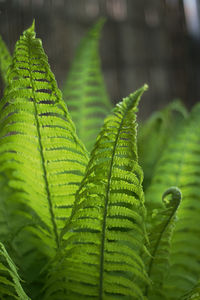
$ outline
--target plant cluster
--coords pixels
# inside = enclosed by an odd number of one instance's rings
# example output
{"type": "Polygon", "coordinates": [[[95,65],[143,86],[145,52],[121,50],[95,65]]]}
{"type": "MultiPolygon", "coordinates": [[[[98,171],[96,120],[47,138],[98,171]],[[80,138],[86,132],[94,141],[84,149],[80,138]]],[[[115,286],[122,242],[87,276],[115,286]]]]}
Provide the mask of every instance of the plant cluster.
{"type": "Polygon", "coordinates": [[[200,299],[200,135],[200,104],[196,104],[189,114],[179,100],[173,102],[163,110],[155,113],[137,130],[136,112],[141,96],[148,87],[145,85],[127,97],[113,108],[106,91],[100,65],[98,49],[99,38],[104,20],[100,20],[87,34],[81,42],[62,92],[58,88],[55,78],[51,70],[40,39],[36,38],[34,24],[24,32],[17,42],[12,57],[4,42],[0,38],[0,70],[5,87],[0,105],[0,299],[89,300],[140,300],[181,300],[200,299]]]}

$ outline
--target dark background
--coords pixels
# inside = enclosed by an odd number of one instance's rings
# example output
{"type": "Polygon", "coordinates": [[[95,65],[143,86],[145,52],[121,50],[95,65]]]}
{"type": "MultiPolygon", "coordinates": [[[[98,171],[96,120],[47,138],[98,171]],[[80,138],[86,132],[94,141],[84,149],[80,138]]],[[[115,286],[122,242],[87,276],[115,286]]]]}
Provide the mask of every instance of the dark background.
{"type": "Polygon", "coordinates": [[[200,9],[199,0],[75,0],[0,0],[0,33],[12,53],[15,43],[24,29],[31,25],[33,18],[36,18],[36,26],[37,36],[42,39],[44,48],[49,58],[49,62],[58,82],[60,88],[66,77],[77,46],[81,38],[100,16],[106,16],[107,20],[103,31],[100,49],[104,76],[111,100],[115,103],[145,83],[149,84],[150,88],[140,105],[140,118],[144,119],[153,111],[162,107],[175,98],[181,98],[188,108],[200,99],[200,9]]]}

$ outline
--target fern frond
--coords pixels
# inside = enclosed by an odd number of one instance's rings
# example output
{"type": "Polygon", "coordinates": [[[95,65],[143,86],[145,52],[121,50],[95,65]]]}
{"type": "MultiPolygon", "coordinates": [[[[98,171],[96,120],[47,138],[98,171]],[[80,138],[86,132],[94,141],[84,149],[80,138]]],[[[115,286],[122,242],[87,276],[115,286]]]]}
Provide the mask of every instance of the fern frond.
{"type": "Polygon", "coordinates": [[[1,36],[0,37],[0,72],[4,83],[6,86],[7,80],[7,72],[10,65],[11,65],[12,59],[11,55],[8,49],[1,36]]]}
{"type": "Polygon", "coordinates": [[[61,94],[50,68],[40,40],[35,38],[34,25],[22,34],[16,45],[11,66],[8,75],[8,84],[5,90],[4,96],[0,104],[0,171],[4,172],[8,179],[8,185],[12,188],[13,193],[12,197],[23,205],[29,209],[21,214],[31,213],[30,219],[40,221],[40,231],[37,222],[35,227],[29,225],[29,229],[40,239],[38,250],[44,250],[47,255],[53,256],[55,253],[55,249],[59,247],[59,235],[68,217],[70,216],[76,193],[83,176],[87,162],[87,153],[84,147],[77,137],[75,132],[75,128],[72,122],[61,94]]]}
{"type": "Polygon", "coordinates": [[[199,156],[200,150],[199,146],[200,140],[200,120],[199,116],[200,110],[200,105],[198,104],[189,117],[185,124],[173,140],[172,139],[158,164],[156,168],[154,177],[151,184],[146,193],[146,200],[148,215],[151,215],[153,209],[158,209],[163,207],[160,201],[161,191],[172,185],[178,186],[182,192],[183,198],[177,213],[178,221],[172,235],[169,262],[170,260],[170,266],[168,275],[165,280],[164,285],[164,292],[167,296],[167,299],[179,299],[186,291],[190,289],[196,284],[199,277],[200,269],[200,257],[199,253],[200,245],[200,217],[200,207],[199,203],[200,189],[199,184],[200,180],[199,171],[199,156]]]}
{"type": "Polygon", "coordinates": [[[20,229],[20,228],[24,226],[24,222],[23,222],[20,217],[19,219],[15,218],[16,215],[19,211],[19,206],[17,202],[12,196],[12,190],[7,184],[7,179],[4,174],[0,174],[0,241],[5,245],[7,249],[11,247],[12,249],[12,243],[20,229]]]}
{"type": "Polygon", "coordinates": [[[16,267],[6,250],[3,244],[0,241],[0,299],[7,299],[7,298],[3,298],[8,296],[13,298],[8,298],[9,299],[27,300],[30,299],[25,293],[22,287],[20,282],[21,280],[18,275],[16,267]]]}
{"type": "Polygon", "coordinates": [[[191,290],[182,297],[181,298],[180,300],[200,300],[200,281],[198,281],[197,285],[196,285],[191,289],[193,290],[191,290]]]}
{"type": "MultiPolygon", "coordinates": [[[[15,199],[15,195],[13,194],[12,189],[7,186],[7,181],[6,177],[0,174],[0,241],[2,241],[7,250],[12,254],[12,258],[15,263],[20,266],[20,275],[22,278],[26,278],[26,289],[31,287],[30,283],[32,282],[34,277],[39,283],[40,277],[38,273],[41,267],[46,261],[43,255],[33,252],[33,238],[30,237],[30,232],[25,232],[24,229],[37,224],[28,213],[24,211],[22,205],[15,199]],[[34,262],[37,261],[37,264],[34,262]]],[[[34,287],[30,289],[31,293],[30,294],[34,299],[38,299],[39,297],[34,298],[35,292],[37,296],[40,294],[41,284],[37,285],[37,288],[34,283],[34,287]]]]}
{"type": "Polygon", "coordinates": [[[176,100],[171,103],[166,107],[162,110],[154,113],[145,123],[139,126],[138,133],[138,147],[139,161],[142,168],[144,172],[144,183],[143,181],[144,191],[150,185],[154,172],[155,167],[167,145],[172,137],[173,138],[182,125],[188,114],[186,109],[180,101],[176,100]]]}
{"type": "Polygon", "coordinates": [[[143,299],[140,283],[147,280],[143,262],[140,256],[144,243],[145,232],[144,227],[144,210],[142,184],[143,174],[138,162],[136,142],[136,108],[139,100],[147,85],[124,99],[122,103],[118,104],[113,113],[105,121],[92,152],[85,176],[77,193],[75,205],[71,216],[63,232],[66,247],[63,260],[57,261],[57,267],[53,270],[47,286],[46,299],[100,299],[143,299]]]}
{"type": "Polygon", "coordinates": [[[181,198],[181,193],[179,189],[175,187],[171,187],[164,193],[162,198],[165,208],[157,211],[153,217],[152,215],[151,228],[149,238],[149,250],[151,257],[146,263],[147,267],[147,273],[152,282],[152,288],[147,285],[145,295],[148,299],[157,300],[166,298],[162,288],[164,276],[165,276],[169,266],[169,254],[170,244],[172,232],[176,218],[176,212],[180,204],[181,198]],[[173,196],[166,202],[166,196],[171,195],[173,196]]]}
{"type": "Polygon", "coordinates": [[[82,40],[76,54],[68,76],[63,89],[63,96],[77,129],[77,134],[87,147],[89,151],[91,150],[104,119],[110,112],[111,108],[111,104],[108,98],[102,73],[101,71],[100,60],[98,49],[101,30],[104,23],[104,19],[100,19],[82,40]]]}

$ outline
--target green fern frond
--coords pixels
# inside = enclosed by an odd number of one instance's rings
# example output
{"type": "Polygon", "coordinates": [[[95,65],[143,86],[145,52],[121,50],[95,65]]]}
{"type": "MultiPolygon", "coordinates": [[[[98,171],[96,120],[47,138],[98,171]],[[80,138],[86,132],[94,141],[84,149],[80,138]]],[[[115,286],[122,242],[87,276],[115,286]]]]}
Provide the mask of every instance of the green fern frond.
{"type": "MultiPolygon", "coordinates": [[[[16,236],[21,229],[24,225],[25,218],[22,222],[21,218],[16,218],[16,214],[19,212],[20,206],[18,202],[13,197],[12,189],[7,185],[7,179],[5,175],[6,174],[0,174],[0,241],[5,245],[7,249],[11,247],[12,249],[12,243],[16,237],[16,236]]],[[[27,222],[27,218],[26,216],[26,220],[27,222]]],[[[14,251],[14,249],[11,250],[14,251]]]]}
{"type": "Polygon", "coordinates": [[[20,282],[21,280],[18,275],[16,267],[12,260],[8,254],[3,244],[0,241],[0,299],[13,299],[24,300],[28,300],[30,299],[25,293],[22,287],[20,282]]]}
{"type": "MultiPolygon", "coordinates": [[[[31,215],[24,211],[22,206],[15,198],[15,194],[13,194],[12,189],[7,186],[7,181],[6,177],[1,174],[0,177],[0,241],[2,241],[8,251],[12,254],[12,258],[15,263],[20,266],[20,275],[22,278],[26,278],[26,287],[30,288],[31,286],[30,284],[33,280],[34,277],[38,283],[41,277],[37,274],[46,261],[43,254],[42,256],[37,250],[35,254],[32,250],[33,250],[33,238],[30,237],[30,232],[24,231],[24,228],[27,228],[31,226],[35,226],[36,224],[31,215]],[[37,261],[37,264],[34,262],[37,261]]],[[[39,299],[36,297],[34,298],[35,292],[38,296],[40,293],[41,286],[40,282],[36,289],[36,285],[34,283],[34,288],[30,289],[33,299],[39,299]]],[[[0,297],[0,299],[6,299],[0,297]]]]}
{"type": "Polygon", "coordinates": [[[7,82],[7,73],[8,69],[11,64],[12,58],[8,49],[1,36],[0,37],[0,72],[5,85],[7,82]]]}
{"type": "Polygon", "coordinates": [[[113,113],[105,119],[104,125],[97,139],[83,180],[76,196],[76,200],[72,215],[67,224],[63,234],[66,241],[64,257],[57,264],[51,275],[47,288],[46,299],[100,299],[144,299],[140,285],[147,281],[141,254],[144,243],[145,232],[144,225],[144,210],[142,183],[143,174],[138,162],[136,139],[136,112],[138,102],[143,92],[147,89],[146,85],[125,99],[122,103],[118,104],[113,113]]]}
{"type": "Polygon", "coordinates": [[[76,125],[77,134],[89,150],[91,150],[104,119],[111,110],[111,104],[108,98],[102,73],[101,72],[100,59],[98,49],[99,40],[102,27],[104,23],[104,19],[101,19],[87,34],[81,42],[79,47],[76,53],[75,58],[64,86],[63,91],[63,95],[73,120],[76,125]]]}
{"type": "Polygon", "coordinates": [[[167,296],[167,299],[179,299],[186,291],[190,289],[196,284],[199,277],[200,269],[200,257],[199,253],[200,245],[200,210],[199,199],[200,193],[199,158],[200,150],[199,146],[200,140],[200,120],[199,116],[200,110],[200,105],[198,104],[191,114],[189,118],[174,139],[171,140],[157,166],[155,172],[151,185],[147,190],[145,197],[147,206],[148,216],[152,215],[152,210],[164,207],[160,201],[161,191],[172,185],[178,186],[182,192],[183,198],[177,213],[178,221],[172,235],[170,253],[170,266],[168,275],[165,280],[164,285],[164,292],[167,296]]]}
{"type": "Polygon", "coordinates": [[[144,191],[150,185],[156,164],[159,160],[168,143],[169,143],[169,139],[173,137],[182,125],[182,124],[187,117],[187,113],[186,109],[180,101],[176,100],[171,103],[166,107],[162,110],[154,113],[145,123],[139,126],[138,133],[138,145],[139,161],[142,168],[144,172],[144,183],[143,181],[144,191]]]}
{"type": "Polygon", "coordinates": [[[165,208],[153,213],[155,214],[152,217],[151,224],[151,228],[149,238],[149,251],[151,255],[150,259],[146,262],[147,268],[147,273],[152,282],[152,286],[147,285],[145,293],[147,299],[157,300],[162,299],[166,299],[165,295],[162,288],[164,276],[165,276],[169,266],[169,253],[172,231],[174,227],[174,223],[176,219],[176,212],[180,204],[181,198],[181,193],[179,189],[175,187],[171,187],[164,193],[162,197],[165,208]],[[167,202],[165,197],[169,195],[173,196],[167,202]]]}
{"type": "Polygon", "coordinates": [[[54,76],[51,71],[40,40],[35,38],[34,23],[20,38],[16,45],[11,66],[8,75],[8,84],[5,90],[4,96],[0,104],[0,170],[7,176],[9,185],[13,190],[13,198],[27,207],[33,212],[32,219],[39,219],[41,224],[40,231],[38,230],[38,226],[32,227],[32,232],[38,236],[40,240],[40,249],[44,248],[48,255],[54,255],[55,249],[59,247],[59,235],[68,217],[70,216],[76,193],[83,176],[87,162],[87,153],[84,147],[76,136],[75,129],[68,112],[60,91],[57,86],[54,76]]]}
{"type": "Polygon", "coordinates": [[[188,293],[187,292],[183,298],[182,296],[180,300],[200,300],[200,281],[192,288],[192,291],[191,289],[188,293]]]}

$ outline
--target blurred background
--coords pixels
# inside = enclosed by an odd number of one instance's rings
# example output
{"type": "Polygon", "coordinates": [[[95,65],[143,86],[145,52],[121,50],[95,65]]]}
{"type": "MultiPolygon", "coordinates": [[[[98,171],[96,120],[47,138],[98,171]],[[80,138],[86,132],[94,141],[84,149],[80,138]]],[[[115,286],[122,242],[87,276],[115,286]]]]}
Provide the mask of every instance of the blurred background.
{"type": "Polygon", "coordinates": [[[12,53],[15,43],[24,29],[31,25],[33,18],[36,18],[36,26],[37,36],[42,39],[44,48],[48,56],[51,67],[55,75],[60,89],[65,80],[77,46],[80,40],[86,32],[102,15],[108,19],[103,30],[100,48],[103,72],[108,92],[113,103],[115,103],[146,82],[150,86],[149,90],[145,95],[140,105],[139,119],[146,119],[151,112],[161,108],[175,98],[180,98],[189,109],[195,102],[200,101],[200,0],[195,0],[0,0],[0,33],[12,53]]]}

